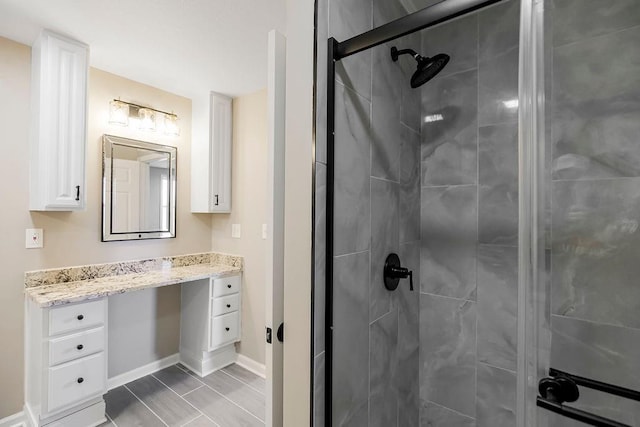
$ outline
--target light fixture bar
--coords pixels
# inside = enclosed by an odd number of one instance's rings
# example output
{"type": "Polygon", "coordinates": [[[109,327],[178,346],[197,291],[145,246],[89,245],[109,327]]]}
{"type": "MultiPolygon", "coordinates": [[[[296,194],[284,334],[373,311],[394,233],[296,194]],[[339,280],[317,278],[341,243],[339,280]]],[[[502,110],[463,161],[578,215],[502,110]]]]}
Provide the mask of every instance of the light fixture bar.
{"type": "Polygon", "coordinates": [[[135,107],[139,109],[145,109],[171,116],[176,117],[177,119],[178,115],[172,112],[171,113],[164,111],[141,105],[125,101],[123,101],[119,99],[115,99],[112,101],[117,102],[119,102],[131,106],[135,107]]]}

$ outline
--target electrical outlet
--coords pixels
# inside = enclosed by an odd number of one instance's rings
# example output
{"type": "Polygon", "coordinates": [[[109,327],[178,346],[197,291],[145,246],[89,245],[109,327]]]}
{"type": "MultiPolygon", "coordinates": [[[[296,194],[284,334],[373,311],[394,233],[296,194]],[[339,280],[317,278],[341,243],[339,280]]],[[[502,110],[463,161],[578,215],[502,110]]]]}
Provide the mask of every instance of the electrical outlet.
{"type": "Polygon", "coordinates": [[[25,247],[28,249],[39,248],[43,248],[43,229],[26,229],[25,243],[25,247]]]}
{"type": "Polygon", "coordinates": [[[267,224],[262,224],[262,239],[266,240],[267,238],[267,224]]]}
{"type": "Polygon", "coordinates": [[[232,230],[231,232],[232,236],[230,237],[235,238],[240,238],[241,236],[241,228],[240,224],[232,224],[232,230]]]}

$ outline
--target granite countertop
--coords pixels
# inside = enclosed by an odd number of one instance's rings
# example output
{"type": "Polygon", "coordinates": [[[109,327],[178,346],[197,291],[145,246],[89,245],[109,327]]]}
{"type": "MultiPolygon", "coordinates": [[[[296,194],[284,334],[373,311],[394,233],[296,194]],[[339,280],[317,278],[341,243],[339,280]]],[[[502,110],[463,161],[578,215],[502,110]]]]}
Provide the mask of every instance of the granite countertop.
{"type": "Polygon", "coordinates": [[[28,272],[25,275],[25,295],[43,308],[71,303],[139,290],[177,284],[202,279],[224,277],[237,274],[242,271],[242,258],[218,254],[198,254],[178,257],[162,258],[121,263],[103,264],[28,272]]]}

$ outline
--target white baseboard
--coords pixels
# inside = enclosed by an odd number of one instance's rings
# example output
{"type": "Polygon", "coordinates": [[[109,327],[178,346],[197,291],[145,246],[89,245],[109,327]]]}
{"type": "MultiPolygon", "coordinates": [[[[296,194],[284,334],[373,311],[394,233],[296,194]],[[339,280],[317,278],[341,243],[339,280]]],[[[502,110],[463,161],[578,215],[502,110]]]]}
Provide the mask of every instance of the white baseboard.
{"type": "Polygon", "coordinates": [[[250,371],[263,378],[266,378],[266,369],[265,365],[258,362],[248,357],[238,353],[236,363],[242,367],[250,371]]]}
{"type": "Polygon", "coordinates": [[[107,384],[108,390],[110,390],[135,380],[158,371],[170,366],[176,364],[180,361],[180,355],[178,353],[172,355],[124,373],[108,379],[107,384]]]}
{"type": "Polygon", "coordinates": [[[226,346],[209,352],[201,352],[197,355],[194,355],[184,349],[181,350],[180,357],[180,362],[200,377],[205,377],[213,372],[223,368],[236,362],[237,357],[233,343],[226,346]]]}
{"type": "Polygon", "coordinates": [[[23,411],[4,418],[0,420],[0,427],[25,427],[25,415],[23,411]]]}

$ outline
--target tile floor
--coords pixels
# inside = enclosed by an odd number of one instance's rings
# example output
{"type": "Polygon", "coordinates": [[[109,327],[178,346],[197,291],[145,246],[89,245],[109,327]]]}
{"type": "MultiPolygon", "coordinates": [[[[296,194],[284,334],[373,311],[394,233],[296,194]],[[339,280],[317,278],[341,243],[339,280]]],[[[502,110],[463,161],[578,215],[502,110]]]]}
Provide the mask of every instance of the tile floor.
{"type": "Polygon", "coordinates": [[[265,408],[265,380],[251,372],[235,364],[201,378],[182,365],[178,364],[111,390],[105,395],[107,420],[102,426],[108,427],[124,427],[141,426],[145,427],[166,426],[176,426],[201,427],[208,426],[231,427],[243,427],[264,426],[265,408]]]}

